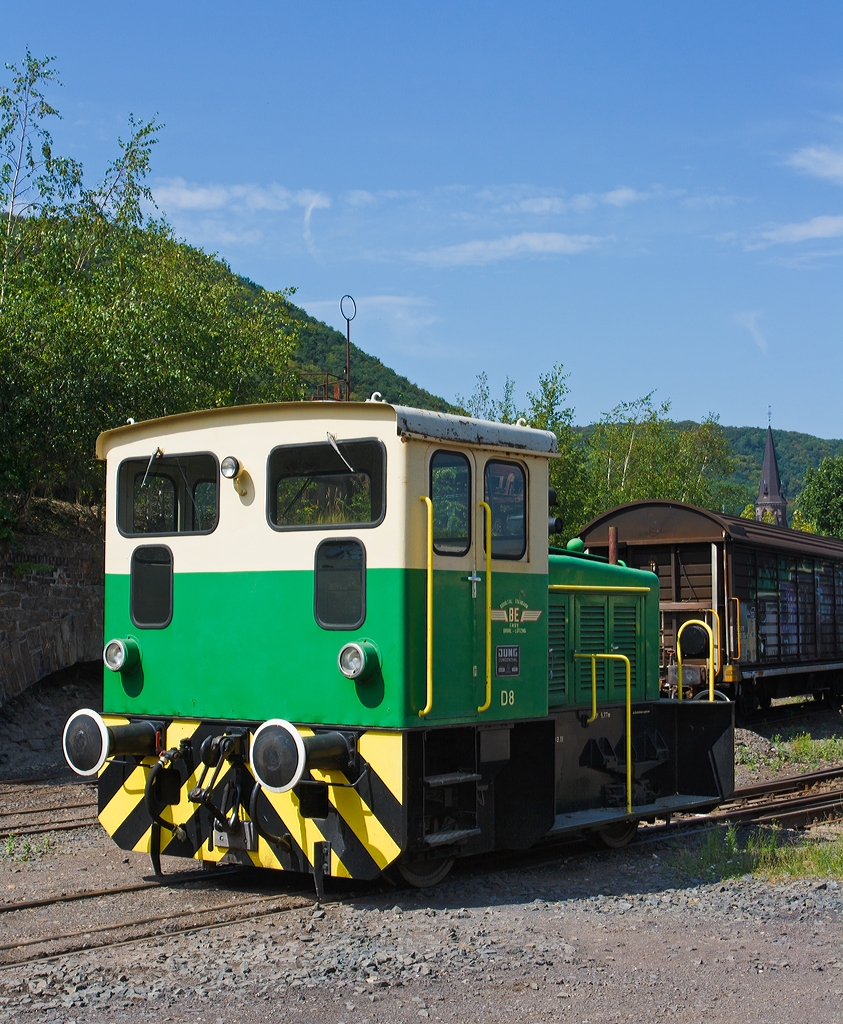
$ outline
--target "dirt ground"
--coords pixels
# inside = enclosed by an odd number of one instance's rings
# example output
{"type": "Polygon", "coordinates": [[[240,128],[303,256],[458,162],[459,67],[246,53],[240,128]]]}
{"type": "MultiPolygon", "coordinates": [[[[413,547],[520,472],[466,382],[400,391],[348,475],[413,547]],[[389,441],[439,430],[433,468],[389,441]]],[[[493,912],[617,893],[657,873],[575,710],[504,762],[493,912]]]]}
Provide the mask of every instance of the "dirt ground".
{"type": "MultiPolygon", "coordinates": [[[[625,850],[590,854],[579,844],[507,858],[481,858],[459,864],[441,887],[421,891],[332,883],[320,908],[306,882],[256,870],[234,880],[197,875],[197,884],[0,914],[0,945],[12,946],[33,938],[90,930],[109,922],[146,920],[176,912],[288,894],[300,908],[222,926],[74,953],[22,966],[0,968],[0,1021],[68,1024],[191,1021],[213,1024],[289,1021],[340,1024],[434,1021],[569,1021],[587,1024],[663,1020],[715,1024],[738,1020],[780,1024],[839,1024],[843,1018],[843,887],[833,878],[767,880],[747,875],[733,878],[696,876],[679,853],[696,839],[640,840],[625,850]]],[[[118,850],[97,825],[83,830],[54,834],[49,846],[27,855],[0,853],[0,904],[137,882],[150,875],[148,858],[118,850]]],[[[8,779],[46,771],[60,760],[60,749],[43,735],[78,706],[96,706],[98,679],[81,674],[58,687],[43,686],[6,713],[0,727],[1,774],[8,779]]],[[[90,787],[67,782],[52,793],[56,806],[79,799],[90,787]]],[[[829,710],[827,724],[811,724],[838,734],[840,713],[829,710]]],[[[783,728],[779,724],[765,737],[759,728],[759,749],[783,728]]],[[[185,863],[164,858],[165,871],[183,870],[185,863]]],[[[831,838],[840,833],[833,827],[820,831],[831,838]]]]}

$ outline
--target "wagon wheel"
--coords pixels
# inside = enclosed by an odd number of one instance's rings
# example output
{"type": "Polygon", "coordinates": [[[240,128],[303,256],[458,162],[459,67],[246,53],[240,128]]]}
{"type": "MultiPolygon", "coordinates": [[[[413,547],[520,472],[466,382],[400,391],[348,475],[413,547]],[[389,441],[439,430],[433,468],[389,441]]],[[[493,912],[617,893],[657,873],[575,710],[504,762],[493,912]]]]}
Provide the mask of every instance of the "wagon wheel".
{"type": "Polygon", "coordinates": [[[639,821],[637,820],[619,822],[588,833],[587,838],[590,844],[597,848],[619,849],[628,845],[637,832],[639,821]]]}
{"type": "MultiPolygon", "coordinates": [[[[706,688],[699,691],[692,699],[696,701],[709,701],[710,694],[708,689],[706,688]]],[[[731,699],[726,694],[719,690],[715,689],[714,694],[715,702],[727,702],[731,699]]]]}
{"type": "Polygon", "coordinates": [[[438,884],[449,874],[454,862],[454,857],[443,857],[432,859],[426,859],[406,855],[397,863],[397,870],[400,876],[410,885],[417,888],[427,888],[438,884]]]}

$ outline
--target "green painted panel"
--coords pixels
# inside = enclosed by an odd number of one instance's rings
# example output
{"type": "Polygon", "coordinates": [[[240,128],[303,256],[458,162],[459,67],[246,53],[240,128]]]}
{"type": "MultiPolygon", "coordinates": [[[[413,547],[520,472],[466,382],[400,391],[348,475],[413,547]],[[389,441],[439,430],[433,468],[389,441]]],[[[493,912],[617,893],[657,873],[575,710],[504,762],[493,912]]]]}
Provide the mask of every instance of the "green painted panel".
{"type": "Polygon", "coordinates": [[[427,720],[417,716],[425,701],[426,615],[424,570],[367,570],[366,619],[356,630],[325,630],[318,626],[313,615],[313,573],[304,571],[249,573],[174,574],[173,618],[166,629],[141,629],[130,624],[128,575],[106,576],[105,638],[135,636],[142,651],[142,668],[126,678],[105,669],[105,708],[113,713],[263,720],[274,716],[301,722],[392,728],[423,727],[427,721],[503,720],[544,715],[547,708],[547,577],[500,573],[493,584],[495,603],[540,612],[538,620],[522,625],[517,611],[505,622],[494,622],[493,644],[519,647],[519,676],[493,680],[493,699],[489,712],[479,717],[475,709],[483,702],[485,667],[485,616],[480,625],[473,607],[485,611],[483,585],[479,583],[477,600],[470,598],[470,584],[458,573],[435,573],[434,637],[434,710],[427,720]],[[337,655],[346,642],[364,637],[373,640],[382,652],[383,671],[362,682],[349,681],[338,670],[337,655]]]}
{"type": "MultiPolygon", "coordinates": [[[[632,663],[635,699],[657,699],[659,695],[659,579],[652,573],[606,562],[584,555],[552,553],[549,557],[549,585],[573,588],[567,595],[570,605],[568,636],[572,651],[607,651],[606,642],[618,644],[618,652],[628,655],[632,663]],[[602,589],[592,591],[580,589],[593,587],[602,589]]],[[[621,663],[609,670],[609,694],[606,694],[606,669],[597,663],[598,700],[623,700],[625,674],[621,663]]],[[[576,693],[568,698],[578,705],[589,706],[591,697],[591,662],[582,661],[575,670],[569,661],[566,668],[574,674],[576,693]]],[[[566,591],[553,593],[552,600],[558,600],[566,591]]]]}
{"type": "MultiPolygon", "coordinates": [[[[479,721],[537,717],[547,715],[548,687],[548,603],[547,576],[524,573],[493,573],[492,596],[493,621],[492,626],[492,701],[488,712],[477,716],[479,721]],[[500,675],[498,668],[505,668],[506,660],[499,667],[498,649],[518,648],[518,676],[500,675]]],[[[485,617],[481,636],[483,653],[478,672],[479,677],[485,675],[485,617]]],[[[478,583],[478,601],[485,598],[482,585],[478,583]]],[[[479,694],[485,694],[485,678],[479,694]]]]}

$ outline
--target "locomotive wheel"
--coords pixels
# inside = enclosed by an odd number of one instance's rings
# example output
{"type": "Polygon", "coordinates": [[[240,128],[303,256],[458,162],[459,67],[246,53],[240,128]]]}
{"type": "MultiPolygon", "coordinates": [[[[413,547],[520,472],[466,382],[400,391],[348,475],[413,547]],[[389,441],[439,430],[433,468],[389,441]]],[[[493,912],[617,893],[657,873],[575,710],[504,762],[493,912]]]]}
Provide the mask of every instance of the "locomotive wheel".
{"type": "Polygon", "coordinates": [[[635,835],[639,825],[638,820],[620,822],[588,833],[587,838],[592,847],[600,848],[619,849],[628,845],[635,835]]]}
{"type": "MultiPolygon", "coordinates": [[[[710,697],[709,690],[706,688],[698,692],[692,699],[696,701],[709,701],[710,697]]],[[[715,689],[714,694],[715,701],[728,702],[730,699],[728,695],[719,690],[715,689]]]]}
{"type": "Polygon", "coordinates": [[[397,863],[397,870],[401,877],[410,885],[417,888],[427,888],[438,884],[449,874],[454,862],[454,857],[446,857],[434,859],[426,859],[410,857],[404,857],[397,863]]]}

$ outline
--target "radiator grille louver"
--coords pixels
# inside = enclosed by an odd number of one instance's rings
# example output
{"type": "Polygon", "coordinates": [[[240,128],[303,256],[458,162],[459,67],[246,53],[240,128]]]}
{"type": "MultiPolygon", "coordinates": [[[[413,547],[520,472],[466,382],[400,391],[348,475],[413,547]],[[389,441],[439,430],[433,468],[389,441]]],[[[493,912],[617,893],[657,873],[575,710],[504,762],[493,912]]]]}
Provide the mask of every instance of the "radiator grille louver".
{"type": "MultiPolygon", "coordinates": [[[[580,634],[579,653],[606,653],[606,611],[605,606],[583,605],[580,609],[580,634]]],[[[580,662],[579,675],[580,684],[590,693],[591,689],[591,661],[583,658],[580,662]]],[[[596,667],[596,680],[598,689],[603,689],[605,685],[605,662],[598,661],[596,667]]]]}
{"type": "Polygon", "coordinates": [[[549,669],[548,692],[549,707],[559,706],[565,704],[567,695],[566,662],[566,621],[567,607],[566,603],[550,603],[548,611],[548,634],[549,650],[548,663],[549,669]]]}
{"type": "MultiPolygon", "coordinates": [[[[618,649],[612,652],[626,655],[630,662],[631,678],[634,684],[636,680],[636,643],[637,625],[636,606],[617,604],[614,609],[613,646],[618,649]]],[[[621,662],[616,662],[614,666],[614,681],[616,686],[625,688],[625,665],[621,662]]]]}

